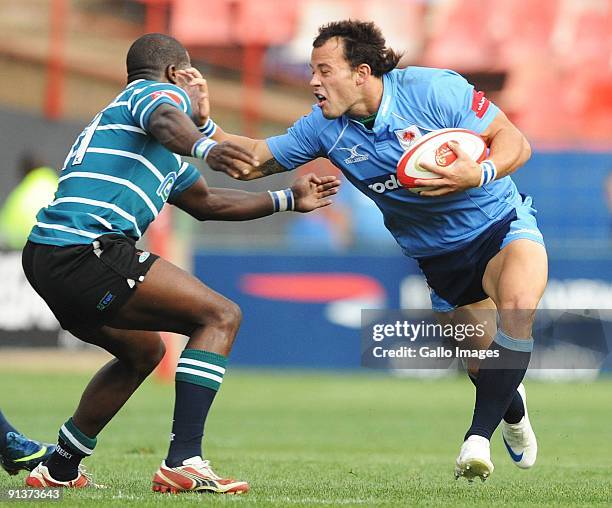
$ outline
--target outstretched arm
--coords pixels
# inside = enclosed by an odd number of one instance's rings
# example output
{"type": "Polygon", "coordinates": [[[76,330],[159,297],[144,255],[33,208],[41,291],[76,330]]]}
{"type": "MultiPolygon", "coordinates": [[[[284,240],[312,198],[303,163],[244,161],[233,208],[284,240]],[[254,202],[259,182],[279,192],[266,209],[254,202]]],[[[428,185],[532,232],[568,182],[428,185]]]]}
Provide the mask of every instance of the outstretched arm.
{"type": "MultiPolygon", "coordinates": [[[[161,144],[174,153],[181,155],[193,156],[192,151],[195,144],[205,137],[196,127],[192,119],[180,110],[168,104],[161,104],[152,112],[148,125],[148,130],[161,144]]],[[[207,164],[213,169],[217,171],[242,173],[248,169],[257,165],[257,160],[251,152],[239,145],[226,141],[213,145],[205,157],[207,164]]]]}
{"type": "Polygon", "coordinates": [[[253,153],[259,162],[258,166],[252,166],[248,167],[246,172],[240,172],[236,175],[229,175],[240,180],[251,180],[268,176],[287,171],[273,156],[265,140],[257,140],[224,132],[218,125],[213,139],[219,142],[230,142],[239,146],[253,153]]]}
{"type": "MultiPolygon", "coordinates": [[[[258,163],[238,168],[220,169],[233,178],[241,180],[253,180],[288,170],[275,160],[265,140],[250,138],[225,132],[217,125],[212,139],[220,143],[231,143],[253,154],[258,163]]],[[[204,125],[210,117],[210,108],[208,87],[206,80],[196,68],[190,68],[177,71],[177,77],[179,84],[191,98],[193,113],[193,121],[198,125],[204,125]]]]}
{"type": "MultiPolygon", "coordinates": [[[[225,188],[208,188],[204,178],[200,178],[196,183],[183,192],[174,200],[174,204],[199,220],[212,220],[235,221],[250,220],[270,215],[276,211],[274,200],[269,192],[261,192],[257,193],[225,188]]],[[[295,211],[308,212],[331,204],[330,197],[337,192],[340,182],[335,176],[318,177],[313,174],[308,174],[296,179],[291,187],[295,211]]]]}

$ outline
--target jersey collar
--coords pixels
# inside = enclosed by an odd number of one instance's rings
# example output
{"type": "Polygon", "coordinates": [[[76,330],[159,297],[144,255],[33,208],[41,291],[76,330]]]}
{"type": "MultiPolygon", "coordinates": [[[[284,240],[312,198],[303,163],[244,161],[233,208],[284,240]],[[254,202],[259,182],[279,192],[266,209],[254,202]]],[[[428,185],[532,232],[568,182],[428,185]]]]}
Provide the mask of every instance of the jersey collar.
{"type": "Polygon", "coordinates": [[[385,73],[382,78],[383,82],[383,94],[380,107],[377,113],[374,125],[371,131],[366,128],[362,123],[354,119],[348,118],[353,124],[366,131],[378,134],[386,129],[387,119],[392,111],[393,98],[395,94],[395,82],[391,77],[390,73],[385,73]]]}

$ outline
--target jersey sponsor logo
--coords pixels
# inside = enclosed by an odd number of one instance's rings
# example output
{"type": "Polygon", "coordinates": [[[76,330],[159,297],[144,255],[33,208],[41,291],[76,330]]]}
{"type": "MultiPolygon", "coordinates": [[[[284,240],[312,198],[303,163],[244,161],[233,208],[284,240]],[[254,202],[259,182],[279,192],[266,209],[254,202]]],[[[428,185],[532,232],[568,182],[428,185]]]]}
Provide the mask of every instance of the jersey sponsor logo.
{"type": "Polygon", "coordinates": [[[156,194],[161,197],[164,202],[166,202],[169,196],[173,186],[176,181],[177,177],[177,172],[171,172],[166,176],[164,180],[157,189],[156,194]]]}
{"type": "Polygon", "coordinates": [[[475,113],[478,118],[483,118],[491,102],[485,97],[484,92],[474,90],[473,92],[472,105],[472,109],[475,113]]]}
{"type": "Polygon", "coordinates": [[[387,192],[398,190],[403,188],[395,174],[385,175],[367,180],[366,183],[369,189],[379,194],[383,194],[387,192]]]}
{"type": "Polygon", "coordinates": [[[398,139],[400,144],[404,150],[408,150],[415,141],[422,136],[416,124],[409,127],[404,129],[394,131],[398,139]]]}
{"type": "Polygon", "coordinates": [[[160,97],[164,96],[169,98],[179,105],[181,105],[182,101],[180,96],[174,92],[168,91],[157,91],[152,94],[152,99],[154,100],[160,97]]]}
{"type": "Polygon", "coordinates": [[[359,143],[350,148],[338,147],[338,150],[348,151],[351,155],[347,158],[343,160],[345,164],[351,164],[364,161],[369,159],[369,155],[360,153],[356,150],[364,143],[359,143]]]}
{"type": "Polygon", "coordinates": [[[435,160],[437,165],[442,167],[446,167],[453,163],[458,158],[448,144],[448,142],[441,144],[436,150],[435,155],[435,160]]]}

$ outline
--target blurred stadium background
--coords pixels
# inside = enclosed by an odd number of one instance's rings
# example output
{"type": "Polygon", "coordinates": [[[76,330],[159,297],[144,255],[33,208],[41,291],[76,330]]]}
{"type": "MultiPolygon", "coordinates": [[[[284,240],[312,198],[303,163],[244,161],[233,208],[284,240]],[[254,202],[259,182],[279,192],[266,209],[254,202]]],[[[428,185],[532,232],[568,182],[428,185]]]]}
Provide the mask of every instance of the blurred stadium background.
{"type": "MultiPolygon", "coordinates": [[[[0,67],[0,114],[1,136],[0,207],[19,182],[24,159],[59,169],[71,142],[93,115],[113,98],[124,83],[124,57],[131,41],[144,32],[161,31],[174,35],[188,47],[195,64],[208,78],[215,121],[229,130],[261,137],[283,132],[297,117],[308,112],[313,99],[308,88],[310,44],[318,26],[328,21],[349,17],[375,20],[383,29],[389,45],[405,53],[400,65],[446,66],[462,73],[505,110],[533,143],[534,158],[514,176],[521,191],[533,195],[550,255],[550,282],[543,305],[553,308],[612,309],[612,2],[608,0],[336,0],[208,0],[1,0],[0,5],[0,67]]],[[[310,215],[282,214],[250,223],[198,223],[172,209],[145,238],[150,248],[167,256],[243,306],[245,319],[233,357],[234,365],[358,368],[360,308],[427,308],[429,295],[414,263],[402,257],[373,205],[346,184],[333,207],[310,215]]],[[[12,251],[4,228],[4,249],[0,255],[0,348],[0,359],[13,347],[80,348],[80,344],[60,333],[51,314],[31,290],[21,272],[18,249],[12,251]]],[[[261,182],[239,183],[201,167],[210,184],[260,190],[285,186],[294,175],[279,175],[261,182]]],[[[300,171],[336,172],[327,162],[318,159],[300,171]]]]}
{"type": "MultiPolygon", "coordinates": [[[[534,158],[514,176],[522,192],[533,195],[550,255],[550,281],[542,306],[554,309],[612,309],[612,0],[106,0],[0,0],[0,296],[0,407],[18,427],[40,439],[53,440],[59,423],[72,411],[89,376],[108,357],[61,332],[49,310],[28,285],[21,270],[19,235],[54,173],[38,172],[36,185],[22,171],[44,165],[58,170],[77,133],[124,85],[124,57],[131,42],[145,31],[170,32],[188,46],[194,62],[208,78],[215,121],[229,130],[259,136],[281,133],[311,106],[308,60],[312,39],[319,24],[347,17],[375,20],[382,28],[390,46],[405,52],[401,64],[449,67],[462,73],[505,110],[532,142],[534,158]]],[[[602,370],[612,371],[611,357],[591,364],[578,343],[593,334],[584,320],[569,330],[574,342],[553,352],[563,370],[531,370],[541,378],[588,377],[580,382],[550,384],[530,381],[531,410],[542,452],[537,470],[527,476],[504,459],[501,440],[494,438],[496,476],[483,488],[451,482],[452,460],[470,415],[473,391],[466,379],[412,380],[352,371],[360,366],[360,313],[362,308],[428,308],[428,292],[415,264],[401,255],[373,205],[346,184],[332,207],[308,216],[287,213],[248,223],[197,223],[175,209],[163,214],[146,235],[144,244],[189,270],[243,307],[244,319],[231,360],[232,369],[207,428],[206,452],[226,470],[253,482],[248,504],[319,506],[323,504],[363,505],[492,506],[499,502],[517,504],[608,506],[612,498],[610,450],[610,375],[591,381],[602,370]]],[[[104,432],[104,445],[88,464],[114,491],[67,493],[72,506],[108,506],[145,499],[151,473],[165,452],[173,398],[172,383],[148,382],[104,432]]],[[[294,175],[277,175],[262,182],[240,183],[200,166],[210,184],[259,190],[285,187],[294,175]]],[[[320,159],[299,170],[333,174],[336,169],[320,159]]],[[[156,380],[172,380],[175,361],[170,353],[156,380]]],[[[19,487],[24,479],[0,476],[0,486],[19,487]]],[[[182,339],[168,336],[176,354],[182,339]]]]}

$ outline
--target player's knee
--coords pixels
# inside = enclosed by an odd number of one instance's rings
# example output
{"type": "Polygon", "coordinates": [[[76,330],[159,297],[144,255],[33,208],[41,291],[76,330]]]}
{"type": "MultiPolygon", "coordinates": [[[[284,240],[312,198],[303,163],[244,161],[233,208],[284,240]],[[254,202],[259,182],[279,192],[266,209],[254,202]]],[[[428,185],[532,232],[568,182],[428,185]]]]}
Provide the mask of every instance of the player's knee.
{"type": "Polygon", "coordinates": [[[498,307],[500,309],[528,314],[534,313],[539,303],[539,298],[529,294],[521,293],[510,293],[501,297],[498,307]]]}
{"type": "Polygon", "coordinates": [[[219,306],[215,315],[215,325],[218,327],[228,331],[237,331],[242,320],[242,312],[239,306],[231,300],[227,300],[223,305],[219,306]]]}
{"type": "Polygon", "coordinates": [[[145,376],[151,373],[161,361],[165,354],[166,349],[164,343],[161,339],[158,341],[153,341],[139,347],[139,354],[132,362],[134,367],[140,374],[145,376]]]}

